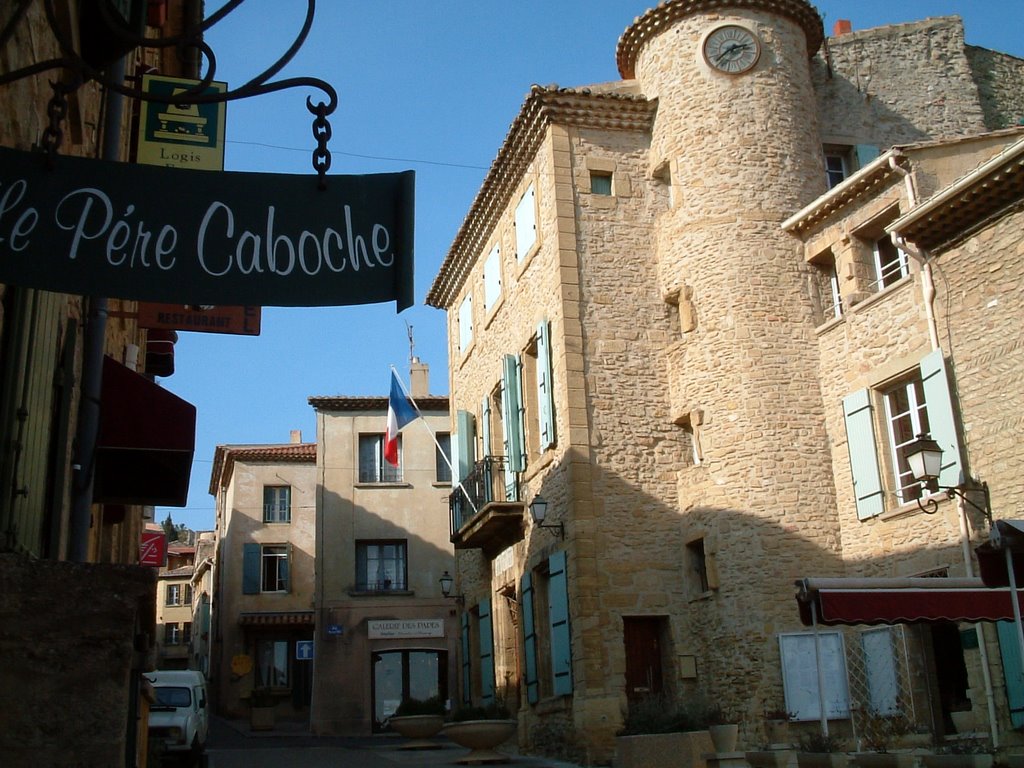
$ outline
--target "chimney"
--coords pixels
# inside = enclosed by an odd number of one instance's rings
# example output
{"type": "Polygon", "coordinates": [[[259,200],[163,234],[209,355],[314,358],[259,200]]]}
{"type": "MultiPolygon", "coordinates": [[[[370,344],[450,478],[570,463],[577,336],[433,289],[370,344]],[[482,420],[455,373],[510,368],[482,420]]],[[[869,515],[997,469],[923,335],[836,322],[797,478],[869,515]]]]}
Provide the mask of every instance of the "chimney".
{"type": "Polygon", "coordinates": [[[852,24],[850,20],[846,19],[840,19],[835,22],[833,30],[833,36],[836,37],[852,33],[852,24]]]}
{"type": "Polygon", "coordinates": [[[300,444],[302,441],[302,435],[301,430],[290,430],[290,440],[291,444],[300,444]]]}
{"type": "Polygon", "coordinates": [[[426,363],[422,363],[417,357],[413,357],[410,364],[410,393],[414,399],[420,397],[424,397],[429,395],[429,367],[426,363]]]}

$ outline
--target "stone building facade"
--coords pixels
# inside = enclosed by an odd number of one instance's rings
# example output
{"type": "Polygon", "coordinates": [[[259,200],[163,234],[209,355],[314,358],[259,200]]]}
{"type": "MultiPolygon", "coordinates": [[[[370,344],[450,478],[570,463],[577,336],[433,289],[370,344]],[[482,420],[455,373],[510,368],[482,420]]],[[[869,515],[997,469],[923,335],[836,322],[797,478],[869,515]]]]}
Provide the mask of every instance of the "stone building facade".
{"type": "Polygon", "coordinates": [[[194,593],[192,583],[195,567],[196,547],[175,541],[168,546],[167,563],[158,571],[156,601],[156,669],[190,669],[194,611],[194,593]]]}
{"type": "MultiPolygon", "coordinates": [[[[539,726],[579,734],[593,760],[608,759],[629,703],[650,694],[712,698],[741,723],[746,745],[761,743],[765,711],[798,705],[800,721],[813,721],[791,682],[803,630],[793,597],[795,578],[816,575],[920,574],[939,570],[937,551],[962,547],[955,512],[915,519],[915,537],[902,525],[856,515],[841,401],[851,392],[907,373],[932,345],[910,273],[878,281],[873,248],[844,244],[805,253],[804,231],[782,225],[815,203],[828,212],[850,176],[870,234],[882,240],[904,183],[895,169],[882,193],[872,180],[890,146],[913,143],[943,159],[904,168],[920,187],[900,212],[953,182],[1011,140],[1005,134],[956,143],[1018,123],[1024,61],[965,45],[958,17],[825,37],[818,13],[804,0],[713,2],[670,0],[638,17],[618,41],[620,81],[570,89],[532,88],[430,289],[427,303],[447,311],[455,452],[462,486],[450,498],[460,591],[466,595],[460,698],[478,704],[502,696],[519,707],[520,742],[530,746],[539,726]],[[829,322],[833,290],[849,304],[874,301],[877,311],[829,322]],[[548,502],[544,527],[530,522],[528,509],[539,495],[548,502]],[[905,555],[923,537],[930,554],[905,555]]],[[[953,701],[928,699],[934,731],[941,734],[953,701]]],[[[1012,464],[1005,442],[986,448],[1012,464]]],[[[948,563],[951,575],[963,575],[963,560],[948,563]]],[[[883,249],[881,264],[893,266],[892,249],[883,249]]]]}
{"type": "Polygon", "coordinates": [[[282,718],[307,718],[312,684],[312,659],[298,659],[295,644],[313,640],[315,573],[315,507],[317,495],[316,444],[301,443],[301,434],[295,431],[291,443],[272,445],[223,445],[216,448],[209,492],[215,497],[217,541],[214,576],[213,615],[213,698],[218,711],[229,717],[246,717],[254,689],[267,690],[282,718]]]}

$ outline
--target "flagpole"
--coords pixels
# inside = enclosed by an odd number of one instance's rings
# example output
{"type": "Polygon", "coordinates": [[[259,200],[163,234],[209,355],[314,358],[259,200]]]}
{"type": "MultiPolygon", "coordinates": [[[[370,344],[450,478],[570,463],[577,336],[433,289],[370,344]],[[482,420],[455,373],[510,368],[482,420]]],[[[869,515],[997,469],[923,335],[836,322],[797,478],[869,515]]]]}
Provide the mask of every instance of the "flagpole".
{"type": "MultiPolygon", "coordinates": [[[[393,374],[403,393],[416,411],[424,427],[431,436],[440,454],[448,466],[454,478],[456,471],[451,461],[443,448],[437,439],[435,432],[431,429],[413,397],[404,384],[394,365],[389,366],[393,374]]],[[[479,512],[468,492],[464,486],[460,477],[458,481],[457,486],[461,491],[475,514],[479,512]]]]}

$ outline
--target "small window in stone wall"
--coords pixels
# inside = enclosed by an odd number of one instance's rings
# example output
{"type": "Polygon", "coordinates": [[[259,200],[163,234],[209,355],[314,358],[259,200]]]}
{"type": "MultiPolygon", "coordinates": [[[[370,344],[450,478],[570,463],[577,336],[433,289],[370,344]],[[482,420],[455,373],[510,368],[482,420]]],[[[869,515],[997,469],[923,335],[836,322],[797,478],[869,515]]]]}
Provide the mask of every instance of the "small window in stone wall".
{"type": "Polygon", "coordinates": [[[811,258],[813,287],[818,307],[818,322],[822,323],[840,318],[844,311],[835,256],[830,248],[811,258]]]}
{"type": "Polygon", "coordinates": [[[612,189],[612,175],[610,172],[598,171],[590,171],[591,193],[595,195],[610,196],[613,194],[612,189]]]}
{"type": "Polygon", "coordinates": [[[705,548],[705,539],[702,537],[686,543],[688,569],[696,594],[702,595],[710,591],[711,587],[709,577],[707,555],[705,548]]]}

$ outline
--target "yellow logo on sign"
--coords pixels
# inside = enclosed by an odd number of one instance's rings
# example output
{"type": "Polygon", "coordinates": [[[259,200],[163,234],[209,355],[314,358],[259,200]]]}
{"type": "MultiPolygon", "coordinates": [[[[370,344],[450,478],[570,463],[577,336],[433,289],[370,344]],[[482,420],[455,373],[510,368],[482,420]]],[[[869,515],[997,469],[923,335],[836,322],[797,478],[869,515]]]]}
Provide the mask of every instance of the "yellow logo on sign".
{"type": "MultiPolygon", "coordinates": [[[[137,162],[145,164],[205,170],[223,170],[226,103],[179,104],[156,101],[145,101],[141,110],[137,150],[137,162]]],[[[147,93],[169,98],[185,93],[196,86],[199,81],[146,74],[143,79],[143,90],[147,93]]],[[[225,82],[211,82],[204,94],[224,93],[228,89],[225,82]]]]}

